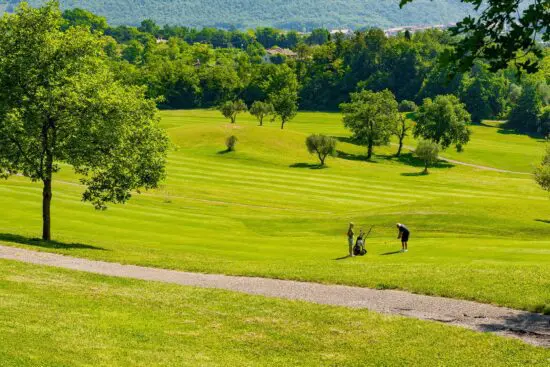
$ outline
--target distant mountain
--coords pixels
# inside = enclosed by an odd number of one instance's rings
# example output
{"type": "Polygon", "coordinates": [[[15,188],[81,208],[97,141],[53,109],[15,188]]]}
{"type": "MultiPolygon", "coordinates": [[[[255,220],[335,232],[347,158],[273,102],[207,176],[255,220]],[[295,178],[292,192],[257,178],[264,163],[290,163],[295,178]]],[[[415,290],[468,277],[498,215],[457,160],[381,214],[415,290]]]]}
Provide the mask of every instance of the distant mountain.
{"type": "MultiPolygon", "coordinates": [[[[399,0],[59,0],[63,8],[80,7],[106,17],[111,25],[138,25],[143,19],[150,18],[161,24],[185,25],[195,27],[213,26],[226,28],[231,27],[244,29],[262,26],[270,26],[283,29],[306,30],[321,27],[332,29],[347,28],[355,29],[370,26],[385,28],[406,25],[424,25],[447,24],[461,19],[467,12],[469,7],[458,0],[417,0],[403,9],[398,8],[399,0]]],[[[21,0],[0,0],[9,11],[12,7],[10,3],[17,3],[21,0]]],[[[44,2],[44,0],[29,0],[30,4],[37,5],[44,2]]]]}

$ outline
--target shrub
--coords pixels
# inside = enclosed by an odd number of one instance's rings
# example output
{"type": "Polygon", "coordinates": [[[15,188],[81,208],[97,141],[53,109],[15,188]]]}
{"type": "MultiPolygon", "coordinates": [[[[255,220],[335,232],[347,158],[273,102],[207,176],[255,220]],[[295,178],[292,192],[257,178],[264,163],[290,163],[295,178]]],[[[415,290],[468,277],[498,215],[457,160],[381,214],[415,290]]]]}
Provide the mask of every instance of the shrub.
{"type": "Polygon", "coordinates": [[[417,110],[417,106],[415,103],[415,102],[407,100],[403,100],[399,103],[398,107],[398,111],[401,112],[414,112],[417,110]]]}
{"type": "Polygon", "coordinates": [[[260,126],[263,126],[263,119],[268,116],[274,114],[274,108],[272,104],[268,102],[256,101],[252,104],[252,105],[250,109],[250,114],[254,116],[259,120],[260,126]]]}
{"type": "Polygon", "coordinates": [[[415,152],[417,157],[423,160],[425,165],[424,174],[428,174],[428,167],[436,162],[437,162],[439,151],[439,147],[436,143],[426,140],[422,140],[424,141],[420,141],[415,152]]]}
{"type": "Polygon", "coordinates": [[[247,111],[247,105],[241,100],[237,100],[235,101],[228,101],[224,103],[218,107],[219,111],[223,114],[223,116],[231,120],[231,124],[236,122],[236,118],[238,114],[247,111]]]}
{"type": "Polygon", "coordinates": [[[313,154],[316,153],[320,161],[321,166],[324,166],[325,160],[328,155],[335,156],[336,154],[336,146],[337,142],[334,138],[321,135],[314,134],[306,138],[306,145],[309,153],[313,154]]]}
{"type": "Polygon", "coordinates": [[[235,147],[238,141],[238,139],[236,136],[232,135],[226,139],[226,144],[227,150],[228,152],[236,150],[235,149],[235,147]]]}

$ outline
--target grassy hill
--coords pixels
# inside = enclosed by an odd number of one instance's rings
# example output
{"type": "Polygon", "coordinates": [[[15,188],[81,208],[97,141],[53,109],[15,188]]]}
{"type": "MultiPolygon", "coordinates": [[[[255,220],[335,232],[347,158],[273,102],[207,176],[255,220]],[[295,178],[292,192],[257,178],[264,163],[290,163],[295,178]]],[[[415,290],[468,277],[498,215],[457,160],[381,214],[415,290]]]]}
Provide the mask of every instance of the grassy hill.
{"type": "MultiPolygon", "coordinates": [[[[462,18],[468,8],[458,0],[418,0],[400,11],[397,0],[268,0],[264,1],[248,0],[218,0],[205,2],[200,0],[126,0],[111,1],[91,0],[60,0],[62,7],[67,8],[79,7],[107,17],[110,23],[116,25],[120,24],[135,25],[147,18],[152,18],[160,24],[173,24],[197,27],[210,26],[234,26],[238,28],[251,28],[261,26],[273,26],[278,28],[304,30],[319,27],[337,28],[346,27],[356,28],[368,26],[387,27],[400,25],[439,24],[454,22],[462,18]]],[[[29,2],[35,5],[45,2],[44,0],[30,0],[29,2]]]]}
{"type": "MultiPolygon", "coordinates": [[[[178,148],[169,156],[168,179],[159,190],[135,196],[128,205],[111,207],[107,212],[97,212],[88,204],[80,202],[81,187],[69,170],[62,170],[54,183],[53,232],[58,244],[44,246],[28,239],[40,234],[41,187],[20,177],[0,182],[0,204],[10,215],[0,217],[0,243],[57,252],[96,259],[193,271],[250,275],[385,288],[398,288],[421,293],[476,300],[532,310],[542,310],[550,304],[550,281],[543,274],[550,272],[550,216],[548,196],[537,186],[529,175],[505,174],[442,163],[428,176],[419,175],[421,164],[409,153],[398,159],[392,157],[396,147],[380,147],[373,162],[364,162],[365,148],[344,142],[349,134],[342,126],[340,114],[302,112],[283,132],[276,126],[258,127],[251,115],[240,116],[237,125],[229,125],[217,111],[165,111],[162,123],[178,148]],[[315,158],[307,153],[304,142],[306,136],[312,132],[329,134],[341,138],[339,158],[328,160],[329,169],[315,169],[315,158]],[[363,258],[336,260],[347,253],[345,233],[350,220],[365,228],[375,225],[368,247],[369,255],[363,258]],[[395,222],[407,223],[412,232],[409,254],[399,254],[395,222]],[[236,152],[223,154],[224,140],[231,133],[239,138],[236,152]],[[92,245],[103,250],[70,245],[73,243],[92,245]]],[[[537,139],[513,134],[494,126],[475,126],[472,142],[458,158],[467,162],[526,172],[540,159],[545,146],[537,139]]]]}

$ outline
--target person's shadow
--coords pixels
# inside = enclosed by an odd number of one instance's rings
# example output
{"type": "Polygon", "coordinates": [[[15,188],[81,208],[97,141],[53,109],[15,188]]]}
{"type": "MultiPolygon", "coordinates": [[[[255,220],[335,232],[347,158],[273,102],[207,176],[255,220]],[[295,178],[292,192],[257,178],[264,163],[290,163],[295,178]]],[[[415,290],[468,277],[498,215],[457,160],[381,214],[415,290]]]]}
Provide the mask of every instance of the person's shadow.
{"type": "Polygon", "coordinates": [[[399,254],[401,253],[400,249],[399,251],[389,252],[381,254],[380,256],[385,256],[399,254]]]}
{"type": "Polygon", "coordinates": [[[346,256],[334,259],[336,261],[344,260],[345,259],[353,257],[349,255],[346,256]]]}

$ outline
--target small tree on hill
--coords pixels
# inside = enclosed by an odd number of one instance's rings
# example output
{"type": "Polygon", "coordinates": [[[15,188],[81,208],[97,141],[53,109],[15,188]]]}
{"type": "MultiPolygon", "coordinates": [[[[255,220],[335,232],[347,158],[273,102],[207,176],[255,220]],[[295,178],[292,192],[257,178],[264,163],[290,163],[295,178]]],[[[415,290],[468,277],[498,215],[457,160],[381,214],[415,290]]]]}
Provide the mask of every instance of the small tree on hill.
{"type": "Polygon", "coordinates": [[[410,131],[411,127],[407,122],[407,120],[403,115],[399,115],[397,123],[394,127],[394,135],[398,137],[399,141],[399,145],[397,153],[396,152],[396,157],[400,157],[402,151],[404,138],[405,139],[408,135],[409,130],[410,131]]]}
{"type": "Polygon", "coordinates": [[[547,146],[545,155],[542,160],[540,164],[535,168],[534,174],[534,178],[537,183],[546,191],[550,191],[550,146],[547,146]]]}
{"type": "Polygon", "coordinates": [[[417,157],[424,161],[425,166],[423,174],[428,174],[428,167],[432,165],[437,162],[438,158],[439,151],[439,147],[436,143],[426,140],[422,140],[424,141],[420,141],[416,149],[415,153],[417,157]]]}
{"type": "Polygon", "coordinates": [[[425,99],[423,105],[418,109],[416,123],[413,132],[416,138],[420,137],[426,140],[430,140],[440,146],[443,150],[447,148],[452,144],[455,144],[458,151],[461,151],[463,146],[469,142],[471,132],[468,127],[471,120],[470,114],[466,111],[465,107],[455,95],[440,95],[433,100],[429,98],[425,99]]]}
{"type": "Polygon", "coordinates": [[[372,157],[374,146],[388,144],[391,136],[395,130],[395,126],[398,116],[398,105],[392,92],[388,90],[380,92],[374,92],[366,90],[356,93],[351,93],[351,102],[342,104],[340,106],[344,114],[344,125],[353,132],[353,138],[360,143],[367,145],[368,149],[367,160],[372,157]]]}
{"type": "Polygon", "coordinates": [[[232,135],[226,139],[226,142],[227,152],[230,152],[235,150],[235,147],[238,141],[238,139],[236,136],[232,135]]]}
{"type": "Polygon", "coordinates": [[[51,240],[51,208],[53,178],[63,164],[70,166],[82,177],[81,182],[84,186],[83,200],[91,202],[97,209],[105,209],[106,202],[123,203],[130,199],[132,190],[143,188],[155,188],[163,177],[168,141],[164,131],[158,126],[159,118],[155,102],[144,98],[144,88],[123,86],[114,76],[103,52],[104,41],[102,37],[85,29],[72,27],[62,32],[63,21],[57,2],[51,1],[41,8],[32,8],[25,3],[19,7],[14,15],[5,15],[0,20],[0,85],[4,86],[0,91],[0,176],[7,177],[18,173],[43,184],[42,197],[43,240],[51,240]]]}
{"type": "Polygon", "coordinates": [[[313,154],[317,154],[320,161],[321,166],[324,166],[327,156],[336,156],[336,149],[337,141],[332,137],[328,137],[324,135],[320,135],[314,134],[306,138],[306,145],[309,153],[313,154]]]}
{"type": "Polygon", "coordinates": [[[254,116],[259,120],[260,126],[263,126],[263,119],[268,116],[272,115],[274,112],[274,108],[272,104],[268,102],[256,101],[252,104],[252,105],[250,109],[250,114],[254,116]]]}
{"type": "Polygon", "coordinates": [[[284,88],[277,92],[270,95],[270,101],[273,105],[274,111],[275,116],[281,120],[281,129],[285,129],[284,128],[285,123],[291,120],[296,116],[298,109],[298,96],[296,91],[289,88],[284,88]]]}
{"type": "Polygon", "coordinates": [[[245,103],[241,100],[237,100],[235,101],[228,101],[222,104],[219,109],[223,116],[230,119],[232,124],[236,123],[237,114],[247,111],[247,107],[245,103]]]}

